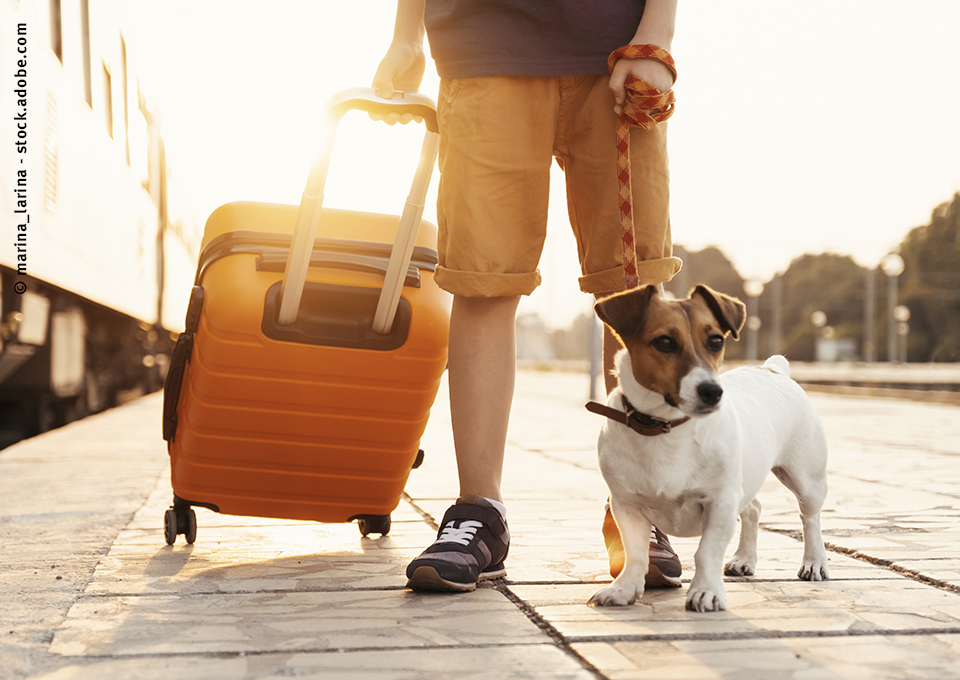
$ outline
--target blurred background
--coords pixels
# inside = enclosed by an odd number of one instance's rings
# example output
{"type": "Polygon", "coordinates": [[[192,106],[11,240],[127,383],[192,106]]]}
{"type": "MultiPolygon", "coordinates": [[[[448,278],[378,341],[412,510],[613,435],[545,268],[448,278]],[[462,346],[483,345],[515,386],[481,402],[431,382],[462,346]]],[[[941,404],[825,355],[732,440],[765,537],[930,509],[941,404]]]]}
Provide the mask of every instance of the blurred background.
{"type": "MultiPolygon", "coordinates": [[[[297,203],[319,138],[318,112],[327,98],[341,89],[369,84],[392,35],[396,2],[200,0],[0,0],[0,120],[11,121],[24,108],[29,121],[29,153],[15,154],[16,126],[4,122],[0,168],[5,186],[26,168],[26,213],[18,213],[20,194],[6,190],[0,198],[0,244],[0,304],[0,445],[154,389],[161,383],[175,334],[181,329],[204,219],[216,206],[234,199],[297,203]],[[29,213],[27,276],[18,274],[18,226],[29,213]],[[26,97],[17,96],[19,48],[27,48],[26,97]],[[25,295],[12,290],[18,280],[29,286],[25,295]]],[[[960,356],[960,93],[955,73],[960,63],[960,2],[935,0],[906,5],[888,0],[813,0],[803,3],[734,0],[723,2],[681,1],[674,55],[678,63],[677,110],[670,124],[673,236],[685,268],[666,288],[680,298],[699,282],[744,299],[751,310],[748,331],[727,353],[732,360],[752,360],[778,351],[797,361],[959,362],[960,356]]],[[[578,291],[576,250],[567,219],[562,173],[555,166],[541,288],[523,302],[518,322],[521,358],[532,363],[587,362],[597,330],[589,297],[578,291]]],[[[326,193],[326,206],[397,213],[406,196],[423,129],[413,126],[390,128],[357,114],[343,120],[326,193]]],[[[430,59],[421,90],[435,99],[439,81],[430,59]]],[[[436,177],[424,217],[435,222],[436,177]]]]}

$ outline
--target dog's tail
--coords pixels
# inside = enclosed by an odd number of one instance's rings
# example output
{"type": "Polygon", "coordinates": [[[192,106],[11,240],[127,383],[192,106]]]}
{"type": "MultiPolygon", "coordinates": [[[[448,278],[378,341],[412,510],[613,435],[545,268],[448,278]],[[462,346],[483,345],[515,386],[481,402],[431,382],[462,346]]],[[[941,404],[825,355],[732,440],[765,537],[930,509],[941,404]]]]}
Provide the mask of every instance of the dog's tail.
{"type": "Polygon", "coordinates": [[[788,377],[790,376],[790,368],[789,363],[785,357],[780,355],[773,355],[763,365],[764,368],[778,374],[788,377]]]}

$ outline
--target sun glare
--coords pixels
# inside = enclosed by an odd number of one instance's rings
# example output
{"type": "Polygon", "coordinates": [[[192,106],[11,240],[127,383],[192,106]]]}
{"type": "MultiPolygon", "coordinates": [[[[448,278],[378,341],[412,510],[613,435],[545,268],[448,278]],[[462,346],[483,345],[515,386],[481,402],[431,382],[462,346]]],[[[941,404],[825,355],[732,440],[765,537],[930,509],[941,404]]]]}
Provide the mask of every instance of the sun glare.
{"type": "MultiPolygon", "coordinates": [[[[852,254],[866,266],[893,247],[960,185],[955,163],[960,143],[952,123],[960,112],[957,89],[949,87],[959,51],[948,30],[959,9],[951,2],[925,2],[900,20],[862,0],[836,5],[817,0],[802,9],[758,2],[741,3],[734,8],[681,4],[674,54],[679,64],[677,115],[670,121],[672,227],[674,242],[695,249],[719,245],[744,275],[768,278],[805,252],[833,251],[852,254]],[[905,112],[893,112],[881,87],[885,82],[912,82],[911,90],[924,92],[923,103],[905,112]],[[878,61],[868,56],[902,32],[925,66],[918,71],[911,60],[878,61]],[[845,46],[839,56],[832,50],[802,51],[811,37],[845,46]],[[748,92],[748,100],[732,107],[729,92],[748,92]],[[819,21],[829,5],[832,19],[828,26],[819,21]],[[811,106],[808,96],[825,98],[826,104],[811,106]],[[868,32],[859,25],[867,14],[872,22],[868,32]]],[[[153,56],[151,75],[142,84],[145,95],[159,99],[173,172],[192,191],[201,220],[220,203],[233,200],[297,202],[318,144],[322,103],[339,90],[369,84],[392,37],[396,2],[347,3],[288,0],[268,6],[247,0],[233,2],[172,0],[160,10],[147,0],[118,2],[140,27],[127,43],[153,56]]],[[[387,128],[356,113],[343,120],[326,194],[328,206],[398,213],[408,190],[423,127],[387,128]]],[[[544,285],[528,302],[560,326],[590,304],[578,291],[576,251],[567,220],[562,174],[554,167],[547,242],[541,263],[544,285]]],[[[435,98],[440,84],[431,59],[420,91],[435,98]]],[[[435,222],[436,176],[423,216],[435,222]]]]}

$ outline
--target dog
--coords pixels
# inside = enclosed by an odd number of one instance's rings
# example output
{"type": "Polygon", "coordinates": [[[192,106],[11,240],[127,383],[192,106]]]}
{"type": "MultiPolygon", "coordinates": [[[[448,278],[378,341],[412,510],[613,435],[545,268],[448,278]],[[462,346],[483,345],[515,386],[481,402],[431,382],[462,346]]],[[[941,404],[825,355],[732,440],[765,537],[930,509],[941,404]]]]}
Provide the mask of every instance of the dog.
{"type": "Polygon", "coordinates": [[[770,471],[797,496],[803,528],[804,549],[799,578],[815,582],[830,577],[820,525],[820,513],[827,491],[826,476],[827,446],[823,426],[803,389],[789,377],[789,364],[783,356],[772,356],[763,366],[743,367],[718,375],[728,338],[738,339],[747,316],[743,302],[700,285],[684,300],[667,300],[651,285],[598,301],[594,310],[625,346],[616,356],[619,385],[609,396],[606,407],[593,405],[607,417],[598,440],[599,465],[610,492],[611,508],[624,543],[625,565],[615,580],[592,595],[588,605],[630,605],[642,596],[649,559],[648,543],[653,525],[673,536],[702,536],[695,557],[695,571],[686,599],[686,609],[701,612],[725,611],[727,604],[722,575],[754,575],[761,505],[756,496],[770,471]],[[742,524],[738,549],[725,566],[724,553],[735,532],[738,515],[742,524]]]}

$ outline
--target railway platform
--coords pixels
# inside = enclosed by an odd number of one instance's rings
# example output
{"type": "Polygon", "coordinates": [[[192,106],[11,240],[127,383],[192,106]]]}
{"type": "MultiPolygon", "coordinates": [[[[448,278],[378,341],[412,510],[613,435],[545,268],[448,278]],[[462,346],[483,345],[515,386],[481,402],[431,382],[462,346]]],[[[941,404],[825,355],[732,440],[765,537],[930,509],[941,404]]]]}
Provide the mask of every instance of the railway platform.
{"type": "Polygon", "coordinates": [[[594,458],[599,419],[583,408],[587,389],[583,374],[524,371],[518,378],[504,486],[513,541],[505,578],[461,595],[417,594],[404,589],[404,565],[435,537],[436,524],[457,489],[444,387],[422,444],[427,461],[412,474],[389,536],[362,538],[355,526],[221,516],[198,508],[198,537],[194,545],[164,543],[161,520],[171,498],[166,447],[160,436],[161,396],[153,395],[9,447],[0,456],[0,678],[42,680],[288,678],[570,678],[903,679],[960,677],[960,407],[951,404],[810,393],[827,429],[830,447],[829,495],[823,516],[832,580],[814,584],[795,579],[802,550],[795,499],[771,477],[762,493],[760,560],[755,578],[726,578],[729,611],[704,615],[683,610],[697,539],[674,539],[684,567],[683,588],[647,592],[639,603],[625,608],[587,608],[589,594],[609,579],[600,528],[606,491],[594,458]]]}

